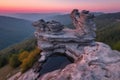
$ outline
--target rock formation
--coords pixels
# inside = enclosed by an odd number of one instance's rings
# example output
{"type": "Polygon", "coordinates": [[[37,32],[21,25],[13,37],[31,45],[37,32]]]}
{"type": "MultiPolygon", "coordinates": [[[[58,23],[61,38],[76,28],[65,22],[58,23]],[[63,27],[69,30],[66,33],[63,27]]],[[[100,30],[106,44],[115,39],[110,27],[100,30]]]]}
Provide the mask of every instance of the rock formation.
{"type": "Polygon", "coordinates": [[[65,54],[69,57],[71,57],[74,61],[75,62],[71,64],[66,66],[64,69],[60,70],[60,69],[46,74],[42,76],[40,76],[39,80],[116,80],[120,79],[120,68],[119,70],[120,64],[120,53],[116,51],[112,51],[110,47],[102,43],[96,42],[94,40],[96,36],[95,32],[96,30],[96,26],[93,20],[95,16],[88,11],[84,10],[80,12],[76,9],[74,9],[71,13],[70,15],[72,19],[75,29],[63,29],[63,25],[62,25],[58,22],[54,21],[46,22],[44,21],[45,26],[39,26],[42,25],[41,23],[34,27],[40,28],[45,27],[43,28],[47,27],[49,30],[45,31],[43,30],[39,32],[40,31],[36,31],[35,34],[38,40],[38,47],[44,51],[41,54],[41,58],[39,59],[39,63],[43,63],[50,55],[57,54],[65,54]]]}
{"type": "Polygon", "coordinates": [[[86,46],[82,49],[84,49],[84,53],[80,56],[78,56],[78,59],[73,63],[68,65],[63,69],[56,70],[52,72],[46,74],[40,77],[39,80],[120,80],[120,52],[111,50],[111,48],[109,46],[102,43],[97,42],[95,46],[86,46]]]}
{"type": "Polygon", "coordinates": [[[95,40],[94,40],[96,36],[95,32],[96,30],[96,26],[93,20],[95,16],[88,11],[84,10],[80,12],[76,9],[75,9],[71,12],[71,16],[75,29],[64,29],[64,25],[63,25],[60,23],[55,21],[51,21],[47,22],[43,20],[40,20],[33,23],[33,25],[36,29],[35,33],[35,37],[37,38],[39,48],[42,49],[42,53],[40,53],[41,56],[39,60],[38,61],[37,68],[35,67],[31,70],[25,74],[24,74],[22,78],[21,77],[17,80],[25,79],[23,80],[34,80],[35,78],[38,80],[120,80],[120,52],[113,50],[107,45],[103,43],[99,42],[95,42],[95,40]],[[42,66],[49,56],[55,54],[64,54],[69,57],[73,59],[75,61],[71,64],[67,65],[64,69],[60,69],[47,73],[43,75],[39,75],[39,72],[42,66]],[[35,77],[35,73],[36,75],[38,77],[35,77]]]}
{"type": "Polygon", "coordinates": [[[71,15],[74,25],[76,29],[72,30],[73,29],[63,29],[63,25],[60,23],[55,21],[45,22],[44,20],[40,20],[36,22],[33,23],[33,24],[37,30],[36,29],[35,35],[38,40],[38,47],[44,51],[41,54],[41,59],[40,57],[39,62],[44,62],[47,58],[48,57],[51,55],[58,53],[65,54],[70,57],[74,59],[75,61],[79,58],[77,57],[80,56],[83,52],[84,51],[80,51],[83,47],[84,46],[88,45],[92,46],[96,44],[95,43],[94,40],[96,36],[95,37],[95,32],[96,28],[94,23],[93,21],[94,15],[93,15],[88,11],[84,10],[80,13],[76,9],[72,11],[71,15]]]}
{"type": "Polygon", "coordinates": [[[96,37],[95,30],[96,32],[96,26],[93,20],[94,19],[94,15],[90,13],[88,13],[90,12],[85,10],[81,11],[81,13],[79,13],[79,11],[76,9],[75,9],[71,12],[71,16],[74,26],[76,27],[77,31],[79,31],[78,35],[79,34],[81,36],[86,34],[90,34],[90,36],[96,37]]]}

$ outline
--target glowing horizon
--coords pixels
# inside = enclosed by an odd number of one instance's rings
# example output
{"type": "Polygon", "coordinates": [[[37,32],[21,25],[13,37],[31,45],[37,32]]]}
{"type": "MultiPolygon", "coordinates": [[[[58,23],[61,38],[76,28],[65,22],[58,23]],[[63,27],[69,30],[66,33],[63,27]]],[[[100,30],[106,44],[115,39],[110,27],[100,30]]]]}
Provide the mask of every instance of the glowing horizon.
{"type": "Polygon", "coordinates": [[[76,8],[82,10],[84,9],[96,12],[120,12],[120,0],[18,0],[20,1],[16,0],[0,0],[0,12],[38,12],[36,13],[43,12],[69,12],[73,9],[76,8]]]}

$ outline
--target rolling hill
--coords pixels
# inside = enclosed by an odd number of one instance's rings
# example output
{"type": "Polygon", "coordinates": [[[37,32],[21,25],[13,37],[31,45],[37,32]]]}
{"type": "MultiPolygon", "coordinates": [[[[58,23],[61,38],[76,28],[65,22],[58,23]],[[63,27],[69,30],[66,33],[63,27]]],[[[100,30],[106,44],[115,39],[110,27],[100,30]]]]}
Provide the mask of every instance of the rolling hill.
{"type": "Polygon", "coordinates": [[[6,14],[0,13],[0,15],[12,17],[22,19],[31,21],[35,21],[41,19],[47,20],[51,20],[52,17],[57,15],[61,15],[58,13],[4,13],[6,14]]]}
{"type": "Polygon", "coordinates": [[[97,41],[101,41],[107,43],[108,44],[114,49],[120,50],[120,12],[116,13],[110,13],[98,16],[97,16],[95,20],[97,24],[97,29],[98,27],[97,32],[97,41]]]}
{"type": "Polygon", "coordinates": [[[26,20],[20,19],[9,17],[4,16],[0,16],[0,50],[9,46],[10,45],[15,44],[13,43],[17,43],[27,38],[27,37],[31,37],[29,36],[33,35],[34,29],[31,24],[33,23],[31,22],[26,20]]]}
{"type": "Polygon", "coordinates": [[[52,18],[52,19],[62,23],[62,24],[67,25],[71,23],[72,23],[72,21],[69,14],[66,14],[62,15],[57,15],[53,17],[52,18]]]}

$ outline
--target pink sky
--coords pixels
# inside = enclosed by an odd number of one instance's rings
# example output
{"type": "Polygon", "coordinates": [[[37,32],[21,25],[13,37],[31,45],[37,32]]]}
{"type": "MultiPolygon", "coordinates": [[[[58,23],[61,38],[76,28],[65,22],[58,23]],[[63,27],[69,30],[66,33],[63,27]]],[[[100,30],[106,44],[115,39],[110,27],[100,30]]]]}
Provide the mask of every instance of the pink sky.
{"type": "Polygon", "coordinates": [[[82,10],[84,9],[92,11],[103,12],[120,12],[120,0],[0,0],[0,12],[69,12],[73,9],[76,8],[82,10]]]}

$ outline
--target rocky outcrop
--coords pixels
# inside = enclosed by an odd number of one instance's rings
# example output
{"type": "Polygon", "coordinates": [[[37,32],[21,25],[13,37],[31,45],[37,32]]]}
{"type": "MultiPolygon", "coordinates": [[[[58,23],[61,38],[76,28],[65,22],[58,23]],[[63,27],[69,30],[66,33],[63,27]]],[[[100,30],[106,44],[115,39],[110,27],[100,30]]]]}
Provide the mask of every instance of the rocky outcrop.
{"type": "Polygon", "coordinates": [[[83,52],[84,51],[80,51],[83,47],[84,46],[88,45],[92,46],[96,45],[95,44],[94,40],[96,36],[95,35],[96,26],[95,25],[93,20],[94,16],[95,15],[93,15],[88,11],[84,10],[80,13],[76,9],[72,11],[71,15],[72,21],[73,19],[73,23],[75,27],[74,31],[73,29],[64,29],[62,24],[58,22],[54,21],[45,22],[44,20],[40,20],[33,23],[33,27],[34,25],[36,29],[35,35],[38,40],[38,47],[44,51],[41,54],[41,58],[39,60],[40,63],[44,62],[49,56],[57,53],[58,55],[58,53],[65,54],[70,57],[74,59],[75,61],[79,58],[77,57],[80,56],[83,52]]]}
{"type": "MultiPolygon", "coordinates": [[[[93,20],[95,16],[88,11],[84,10],[80,12],[76,9],[75,9],[70,13],[75,28],[74,30],[68,29],[63,29],[63,25],[62,25],[58,22],[54,21],[46,22],[44,20],[44,25],[46,25],[45,27],[40,25],[42,25],[43,24],[39,21],[40,24],[34,25],[37,29],[38,28],[36,32],[35,33],[36,38],[37,36],[38,42],[38,47],[44,51],[41,54],[41,58],[39,59],[39,63],[44,63],[44,62],[50,55],[57,54],[65,54],[69,57],[71,57],[74,61],[75,62],[69,65],[68,65],[63,69],[56,70],[52,72],[48,73],[44,75],[39,78],[41,80],[119,80],[120,78],[120,68],[119,70],[120,64],[120,53],[116,51],[111,50],[111,49],[109,46],[102,43],[96,42],[94,40],[96,36],[95,32],[96,30],[96,26],[93,20]],[[46,31],[43,29],[39,29],[44,27],[45,29],[47,26],[48,30],[46,31]]],[[[36,21],[35,23],[32,24],[36,24],[36,21]]]]}
{"type": "Polygon", "coordinates": [[[77,31],[79,31],[79,36],[82,36],[83,34],[83,36],[87,34],[90,34],[90,36],[96,37],[95,30],[96,32],[96,26],[93,20],[94,18],[94,14],[91,14],[89,11],[85,10],[84,10],[80,12],[76,9],[75,9],[71,12],[71,16],[72,20],[74,26],[76,27],[77,31]]]}
{"type": "Polygon", "coordinates": [[[32,69],[28,70],[27,72],[23,73],[19,72],[17,73],[13,76],[6,80],[35,80],[39,74],[40,73],[34,73],[32,69]]]}
{"type": "MultiPolygon", "coordinates": [[[[39,80],[120,80],[120,52],[116,51],[117,50],[112,50],[109,46],[103,43],[98,42],[97,41],[95,46],[85,46],[83,49],[84,51],[82,55],[80,56],[78,56],[78,58],[74,63],[67,65],[64,69],[60,69],[50,72],[38,77],[39,73],[34,73],[34,71],[32,69],[23,74],[19,77],[17,77],[17,80],[36,80],[34,79],[39,80]]],[[[15,80],[16,78],[16,76],[13,77],[8,80],[15,80]]]]}
{"type": "Polygon", "coordinates": [[[69,65],[68,65],[63,69],[54,71],[46,74],[39,78],[39,80],[119,80],[120,78],[120,53],[117,51],[111,50],[111,48],[107,45],[106,44],[97,42],[96,45],[97,46],[86,46],[82,49],[84,49],[84,53],[80,56],[78,56],[78,59],[73,63],[69,65]]]}
{"type": "Polygon", "coordinates": [[[63,25],[60,23],[55,21],[51,21],[47,22],[43,20],[40,20],[33,23],[33,25],[36,29],[35,34],[36,39],[37,37],[38,46],[41,50],[42,48],[42,53],[40,53],[41,56],[37,63],[36,67],[34,67],[17,79],[20,80],[36,80],[34,79],[41,80],[120,80],[120,52],[113,50],[107,45],[103,43],[97,42],[94,41],[94,40],[96,36],[95,32],[96,30],[96,26],[93,19],[94,19],[94,15],[92,14],[88,11],[84,10],[80,12],[76,9],[75,9],[71,12],[71,16],[75,29],[64,29],[63,25]],[[69,57],[73,59],[73,63],[67,65],[65,68],[56,70],[45,74],[43,75],[39,75],[39,73],[41,69],[42,66],[48,58],[49,57],[55,54],[64,54],[68,57],[69,57]]]}

